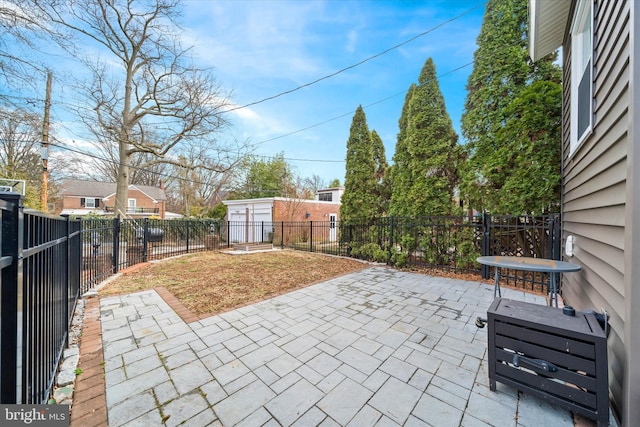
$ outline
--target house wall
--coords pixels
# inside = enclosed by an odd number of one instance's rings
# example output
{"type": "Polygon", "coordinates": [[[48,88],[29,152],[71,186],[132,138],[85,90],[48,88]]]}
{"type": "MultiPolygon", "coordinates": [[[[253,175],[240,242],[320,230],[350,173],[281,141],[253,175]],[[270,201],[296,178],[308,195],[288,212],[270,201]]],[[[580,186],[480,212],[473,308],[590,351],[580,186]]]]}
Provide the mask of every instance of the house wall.
{"type": "Polygon", "coordinates": [[[274,231],[274,244],[279,244],[284,240],[284,245],[297,244],[305,244],[312,241],[316,244],[324,242],[335,242],[338,236],[337,223],[339,217],[340,203],[326,202],[311,200],[281,199],[274,202],[274,222],[290,222],[284,229],[275,224],[274,231]],[[330,222],[330,214],[335,214],[335,222],[330,222]]]}
{"type": "MultiPolygon", "coordinates": [[[[136,208],[154,209],[158,208],[158,213],[154,214],[163,219],[165,215],[165,201],[158,201],[158,203],[154,203],[148,196],[141,192],[136,190],[130,190],[129,193],[128,198],[136,198],[136,208]]],[[[63,198],[62,209],[85,209],[85,207],[81,205],[81,197],[77,196],[66,196],[63,198]]],[[[115,205],[115,196],[113,196],[104,201],[99,197],[93,197],[100,199],[100,205],[87,210],[94,210],[103,209],[105,206],[111,208],[112,212],[115,205]]],[[[149,215],[149,212],[145,212],[145,215],[149,215]]],[[[86,196],[85,199],[90,197],[86,196]]]]}
{"type": "Polygon", "coordinates": [[[336,203],[296,199],[274,198],[267,198],[263,199],[254,199],[223,201],[227,208],[227,221],[230,221],[228,230],[230,242],[235,243],[243,243],[273,241],[276,245],[282,242],[282,228],[271,224],[279,222],[300,222],[287,227],[284,239],[287,244],[293,241],[302,240],[303,234],[309,235],[309,229],[304,223],[315,222],[313,232],[317,239],[333,241],[336,237],[336,223],[329,223],[331,214],[335,214],[337,222],[339,215],[340,204],[336,203]]]}
{"type": "MultiPolygon", "coordinates": [[[[81,203],[81,198],[83,197],[77,196],[66,196],[63,198],[62,207],[64,209],[86,209],[81,203]]],[[[83,198],[96,198],[100,199],[100,204],[95,207],[97,208],[86,208],[90,210],[102,209],[103,205],[101,198],[97,197],[89,197],[87,196],[83,198]]]]}
{"type": "MultiPolygon", "coordinates": [[[[158,213],[154,214],[159,216],[160,218],[164,218],[165,214],[165,201],[159,201],[156,203],[143,192],[139,190],[133,189],[129,189],[127,197],[129,199],[136,198],[136,208],[144,208],[146,216],[150,213],[146,211],[148,209],[158,209],[158,213]]],[[[111,195],[113,196],[108,197],[104,203],[107,207],[111,208],[112,212],[115,205],[115,195],[111,195]]]]}
{"type": "Polygon", "coordinates": [[[320,199],[320,194],[325,194],[329,193],[333,196],[331,202],[334,203],[340,203],[341,201],[342,194],[344,193],[344,189],[343,187],[339,187],[337,188],[323,189],[316,191],[315,197],[315,201],[320,199]]]}
{"type": "Polygon", "coordinates": [[[335,214],[339,221],[339,215],[340,205],[335,203],[290,199],[292,200],[276,200],[274,203],[274,210],[273,217],[275,222],[282,221],[329,221],[329,214],[335,214]],[[309,217],[305,216],[309,212],[309,217]]]}
{"type": "MultiPolygon", "coordinates": [[[[564,63],[563,148],[563,236],[573,235],[575,239],[574,256],[566,260],[579,264],[583,267],[581,272],[563,275],[562,294],[566,304],[572,305],[577,309],[605,309],[610,315],[611,332],[608,339],[609,381],[612,406],[617,416],[622,418],[625,425],[640,425],[639,408],[640,396],[638,392],[640,357],[637,340],[631,332],[631,324],[640,321],[638,301],[639,283],[633,283],[633,276],[638,282],[638,258],[633,262],[633,253],[639,254],[636,241],[631,242],[629,236],[638,235],[638,221],[633,214],[633,205],[638,203],[638,172],[634,176],[632,156],[639,157],[633,150],[633,105],[638,102],[631,85],[632,65],[632,5],[636,2],[599,0],[594,8],[594,112],[593,133],[573,153],[569,153],[570,129],[571,41],[569,32],[563,46],[564,63]]],[[[571,27],[571,18],[567,30],[571,27]]]]}
{"type": "Polygon", "coordinates": [[[625,373],[623,391],[623,419],[626,425],[640,425],[640,334],[637,328],[640,322],[640,240],[640,135],[635,125],[640,123],[640,72],[640,7],[636,0],[630,3],[630,49],[631,53],[630,70],[630,116],[629,149],[627,161],[627,182],[631,184],[627,186],[625,230],[625,311],[626,315],[624,341],[625,345],[625,373]]]}

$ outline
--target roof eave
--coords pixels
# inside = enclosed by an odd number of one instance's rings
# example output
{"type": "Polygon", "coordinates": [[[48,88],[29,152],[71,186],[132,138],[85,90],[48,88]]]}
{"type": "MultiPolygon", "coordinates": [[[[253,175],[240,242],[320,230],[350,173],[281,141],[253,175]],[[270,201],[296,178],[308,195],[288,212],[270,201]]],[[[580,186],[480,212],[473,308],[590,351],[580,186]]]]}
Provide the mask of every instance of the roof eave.
{"type": "Polygon", "coordinates": [[[529,33],[530,37],[529,50],[529,54],[533,61],[539,60],[562,46],[567,27],[569,20],[569,14],[572,2],[567,0],[529,0],[529,33]]]}

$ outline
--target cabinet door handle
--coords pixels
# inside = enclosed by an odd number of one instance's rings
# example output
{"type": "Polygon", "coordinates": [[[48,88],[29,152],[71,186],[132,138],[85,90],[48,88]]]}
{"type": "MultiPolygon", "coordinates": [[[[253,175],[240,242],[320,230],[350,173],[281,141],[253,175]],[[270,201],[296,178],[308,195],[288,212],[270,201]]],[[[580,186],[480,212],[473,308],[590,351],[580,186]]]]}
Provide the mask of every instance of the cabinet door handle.
{"type": "Polygon", "coordinates": [[[545,371],[546,372],[555,372],[558,370],[557,366],[550,362],[542,359],[534,359],[519,355],[513,355],[513,365],[516,367],[527,367],[545,371]]]}

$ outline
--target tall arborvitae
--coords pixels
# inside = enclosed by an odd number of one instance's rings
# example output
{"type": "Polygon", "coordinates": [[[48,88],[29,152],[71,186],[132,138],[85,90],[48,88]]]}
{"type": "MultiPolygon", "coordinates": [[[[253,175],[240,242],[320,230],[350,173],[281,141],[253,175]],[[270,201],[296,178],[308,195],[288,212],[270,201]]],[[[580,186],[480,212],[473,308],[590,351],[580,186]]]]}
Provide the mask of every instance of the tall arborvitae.
{"type": "Polygon", "coordinates": [[[377,193],[378,203],[377,216],[383,216],[387,213],[391,190],[388,174],[389,166],[386,159],[385,149],[382,139],[374,129],[371,134],[373,159],[376,167],[375,176],[377,184],[377,193]]]}
{"type": "Polygon", "coordinates": [[[554,209],[560,201],[560,140],[561,106],[560,68],[554,64],[555,54],[535,63],[530,62],[527,47],[527,3],[520,0],[490,0],[487,4],[483,24],[477,41],[478,47],[474,55],[474,68],[467,84],[468,92],[462,122],[462,132],[467,142],[465,148],[468,157],[460,187],[461,197],[477,210],[484,209],[497,214],[520,214],[554,209]]]}
{"type": "Polygon", "coordinates": [[[371,135],[366,122],[365,113],[360,105],[356,111],[352,121],[349,138],[347,142],[345,189],[341,199],[340,215],[341,221],[347,224],[370,224],[376,216],[378,209],[376,166],[374,159],[371,135]]]}
{"type": "Polygon", "coordinates": [[[407,106],[403,111],[401,122],[406,119],[406,129],[402,138],[403,132],[401,128],[394,158],[398,168],[394,170],[391,214],[414,217],[451,214],[453,207],[453,200],[456,170],[457,148],[457,137],[446,109],[444,99],[440,90],[433,61],[430,57],[425,63],[419,77],[419,83],[413,90],[407,106]]]}
{"type": "Polygon", "coordinates": [[[389,172],[391,184],[391,194],[389,206],[389,214],[395,216],[408,216],[407,205],[405,202],[406,195],[397,188],[408,188],[411,181],[411,176],[409,168],[410,155],[406,145],[407,140],[406,135],[408,123],[410,101],[415,91],[416,85],[412,84],[406,93],[402,111],[399,121],[399,131],[392,165],[389,172]]]}

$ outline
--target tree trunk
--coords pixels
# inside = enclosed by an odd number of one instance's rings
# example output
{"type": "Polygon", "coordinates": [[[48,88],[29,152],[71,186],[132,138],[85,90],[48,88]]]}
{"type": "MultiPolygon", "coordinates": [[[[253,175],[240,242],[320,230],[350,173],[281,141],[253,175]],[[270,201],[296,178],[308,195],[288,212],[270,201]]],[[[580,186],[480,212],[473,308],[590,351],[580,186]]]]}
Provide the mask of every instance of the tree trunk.
{"type": "Polygon", "coordinates": [[[129,165],[131,160],[131,156],[128,144],[121,142],[119,145],[119,158],[120,162],[118,166],[118,174],[116,184],[116,200],[115,211],[116,215],[123,217],[127,217],[128,199],[129,171],[129,165]]]}

